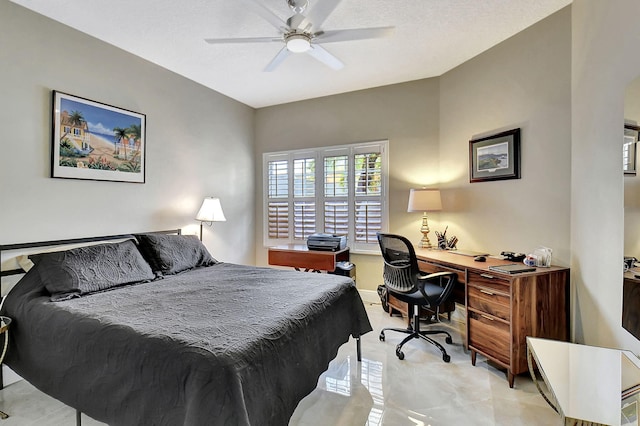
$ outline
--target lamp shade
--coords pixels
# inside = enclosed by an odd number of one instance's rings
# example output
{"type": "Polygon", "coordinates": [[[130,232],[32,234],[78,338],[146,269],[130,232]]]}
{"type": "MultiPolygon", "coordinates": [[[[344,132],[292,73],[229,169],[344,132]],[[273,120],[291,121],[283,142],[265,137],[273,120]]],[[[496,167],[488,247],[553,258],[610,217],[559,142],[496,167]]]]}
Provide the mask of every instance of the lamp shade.
{"type": "Polygon", "coordinates": [[[411,189],[410,192],[408,206],[408,212],[417,212],[438,211],[442,210],[442,205],[440,191],[436,189],[411,189]]]}
{"type": "Polygon", "coordinates": [[[226,221],[221,205],[219,198],[208,197],[204,199],[201,207],[196,216],[196,220],[206,222],[219,222],[226,221]]]}

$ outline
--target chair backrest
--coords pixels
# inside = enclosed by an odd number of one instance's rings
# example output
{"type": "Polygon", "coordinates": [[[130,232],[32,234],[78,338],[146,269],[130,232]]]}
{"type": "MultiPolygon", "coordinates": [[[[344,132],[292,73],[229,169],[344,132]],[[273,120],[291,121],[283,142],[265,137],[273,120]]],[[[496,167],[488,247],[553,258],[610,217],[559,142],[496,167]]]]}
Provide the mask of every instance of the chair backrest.
{"type": "Polygon", "coordinates": [[[411,293],[418,290],[417,283],[417,279],[420,273],[414,248],[409,240],[399,235],[378,233],[377,237],[384,261],[384,270],[383,274],[384,284],[393,291],[401,293],[411,293]]]}

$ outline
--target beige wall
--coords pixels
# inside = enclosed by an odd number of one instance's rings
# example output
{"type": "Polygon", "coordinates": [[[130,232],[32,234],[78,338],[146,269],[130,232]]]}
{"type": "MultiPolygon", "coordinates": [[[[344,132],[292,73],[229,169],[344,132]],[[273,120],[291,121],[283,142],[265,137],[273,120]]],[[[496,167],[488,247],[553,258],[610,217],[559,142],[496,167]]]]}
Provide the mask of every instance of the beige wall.
{"type": "Polygon", "coordinates": [[[0,100],[0,125],[2,129],[0,164],[0,244],[176,228],[182,228],[187,233],[195,233],[198,225],[194,218],[204,196],[217,196],[221,198],[228,221],[205,229],[205,242],[214,256],[222,260],[249,263],[254,261],[254,199],[243,194],[253,194],[254,182],[253,109],[121,50],[6,1],[0,1],[0,100]],[[51,93],[53,89],[146,114],[147,121],[146,184],[136,184],[50,178],[51,112],[51,93]]]}
{"type": "Polygon", "coordinates": [[[640,56],[628,53],[635,52],[640,44],[640,28],[636,22],[640,12],[640,3],[636,0],[618,0],[614,2],[574,0],[572,8],[572,200],[571,224],[572,273],[575,296],[573,312],[577,341],[591,344],[624,348],[640,353],[640,342],[621,327],[622,281],[622,268],[620,262],[624,254],[623,175],[621,171],[621,148],[618,142],[621,138],[624,119],[624,95],[627,85],[640,74],[640,56]]]}
{"type": "MultiPolygon", "coordinates": [[[[258,165],[256,177],[256,262],[263,265],[267,263],[267,254],[262,242],[262,156],[264,152],[344,144],[384,139],[389,139],[389,159],[390,165],[389,194],[390,230],[407,235],[417,244],[420,238],[421,214],[406,212],[410,188],[433,185],[438,182],[438,101],[439,91],[437,78],[417,81],[259,109],[256,114],[256,161],[258,165]]],[[[367,255],[353,255],[352,260],[357,266],[357,283],[359,288],[373,290],[381,283],[382,267],[379,256],[367,255]]],[[[432,231],[440,228],[437,214],[433,214],[430,222],[432,231]]]]}
{"type": "Polygon", "coordinates": [[[459,238],[459,247],[496,254],[504,250],[529,253],[539,246],[553,248],[553,263],[568,266],[570,261],[570,183],[571,149],[570,104],[571,10],[566,8],[443,75],[440,80],[440,173],[444,210],[440,217],[459,238]],[[521,179],[469,183],[468,153],[470,139],[489,135],[513,128],[521,128],[521,179]]]}

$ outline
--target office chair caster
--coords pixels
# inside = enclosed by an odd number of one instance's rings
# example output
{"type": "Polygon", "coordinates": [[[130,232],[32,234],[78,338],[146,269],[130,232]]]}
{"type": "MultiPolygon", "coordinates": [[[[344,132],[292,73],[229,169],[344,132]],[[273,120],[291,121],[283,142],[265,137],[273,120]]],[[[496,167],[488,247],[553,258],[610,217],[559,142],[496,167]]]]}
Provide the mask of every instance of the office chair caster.
{"type": "Polygon", "coordinates": [[[443,354],[443,360],[445,363],[449,363],[450,361],[450,356],[447,354],[443,354]]]}
{"type": "Polygon", "coordinates": [[[385,341],[385,336],[384,331],[382,331],[379,336],[379,340],[383,342],[385,341]]]}
{"type": "Polygon", "coordinates": [[[396,349],[396,356],[397,356],[399,360],[403,360],[405,356],[403,352],[402,353],[401,349],[399,345],[396,349]]]}
{"type": "Polygon", "coordinates": [[[446,343],[448,344],[452,344],[452,340],[451,336],[447,336],[445,340],[446,343]]]}

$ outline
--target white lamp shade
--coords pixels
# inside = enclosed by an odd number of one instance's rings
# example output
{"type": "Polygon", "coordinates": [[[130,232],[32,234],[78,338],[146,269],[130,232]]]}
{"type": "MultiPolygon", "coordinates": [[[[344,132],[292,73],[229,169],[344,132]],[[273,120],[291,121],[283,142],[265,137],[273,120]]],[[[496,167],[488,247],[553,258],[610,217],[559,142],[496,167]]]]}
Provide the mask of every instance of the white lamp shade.
{"type": "Polygon", "coordinates": [[[442,210],[442,205],[440,191],[436,189],[411,189],[408,204],[408,212],[417,212],[438,211],[442,210]]]}
{"type": "Polygon", "coordinates": [[[221,205],[219,198],[208,197],[204,199],[201,207],[196,216],[196,220],[206,222],[219,222],[226,221],[221,205]]]}

